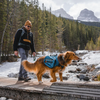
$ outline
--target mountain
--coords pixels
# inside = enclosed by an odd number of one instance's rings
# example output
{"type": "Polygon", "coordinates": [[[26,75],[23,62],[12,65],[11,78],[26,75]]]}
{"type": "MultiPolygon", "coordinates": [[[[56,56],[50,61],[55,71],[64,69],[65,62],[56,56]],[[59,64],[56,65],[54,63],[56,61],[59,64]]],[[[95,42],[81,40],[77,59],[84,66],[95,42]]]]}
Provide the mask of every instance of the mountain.
{"type": "Polygon", "coordinates": [[[79,18],[78,16],[77,20],[73,19],[73,17],[68,14],[67,14],[65,10],[61,8],[62,9],[60,9],[53,11],[52,10],[52,14],[53,14],[58,17],[61,15],[61,17],[66,19],[67,20],[78,21],[78,22],[89,26],[93,26],[100,27],[100,18],[97,18],[94,14],[94,12],[87,9],[82,10],[80,13],[79,18]]]}
{"type": "Polygon", "coordinates": [[[73,19],[73,17],[66,13],[66,11],[62,8],[54,11],[52,11],[52,15],[53,14],[58,17],[61,15],[61,17],[68,18],[69,19],[73,19]]]}
{"type": "Polygon", "coordinates": [[[81,11],[79,16],[78,16],[77,20],[79,20],[87,22],[99,22],[99,19],[95,16],[93,11],[86,9],[85,9],[81,11]]]}

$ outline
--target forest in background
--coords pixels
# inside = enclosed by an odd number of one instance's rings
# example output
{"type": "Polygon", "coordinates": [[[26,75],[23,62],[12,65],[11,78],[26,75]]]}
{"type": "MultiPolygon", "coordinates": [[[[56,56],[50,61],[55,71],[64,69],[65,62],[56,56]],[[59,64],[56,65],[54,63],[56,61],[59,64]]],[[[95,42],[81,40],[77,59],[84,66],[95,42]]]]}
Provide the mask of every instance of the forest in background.
{"type": "Polygon", "coordinates": [[[58,16],[60,17],[57,17],[51,13],[51,7],[48,11],[46,8],[44,4],[42,4],[42,8],[39,7],[39,3],[38,0],[15,0],[0,0],[0,62],[1,60],[1,55],[4,56],[6,56],[13,53],[13,39],[17,30],[23,26],[26,20],[30,20],[32,22],[32,26],[31,30],[33,34],[34,42],[36,51],[42,51],[42,55],[43,54],[45,50],[49,50],[51,52],[57,51],[61,52],[64,50],[73,50],[82,49],[95,50],[99,50],[100,48],[100,27],[88,26],[78,22],[79,21],[72,21],[61,17],[61,15],[58,16]]]}

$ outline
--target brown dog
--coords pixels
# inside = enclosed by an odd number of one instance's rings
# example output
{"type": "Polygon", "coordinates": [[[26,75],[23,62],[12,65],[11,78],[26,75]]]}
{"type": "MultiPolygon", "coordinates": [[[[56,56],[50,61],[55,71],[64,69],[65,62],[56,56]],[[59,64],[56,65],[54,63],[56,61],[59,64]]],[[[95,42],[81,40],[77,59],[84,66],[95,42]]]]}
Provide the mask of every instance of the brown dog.
{"type": "Polygon", "coordinates": [[[76,56],[73,52],[69,51],[67,51],[67,52],[59,54],[58,57],[59,64],[61,65],[61,66],[59,66],[53,67],[55,68],[50,68],[45,65],[43,61],[45,57],[45,56],[38,58],[36,62],[35,63],[31,63],[26,60],[23,61],[22,64],[25,69],[26,70],[30,72],[34,72],[37,76],[39,83],[42,83],[42,75],[47,71],[49,71],[52,78],[50,82],[56,82],[56,75],[54,74],[59,73],[60,81],[63,81],[62,76],[62,72],[64,71],[68,64],[70,64],[72,60],[79,60],[80,58],[76,56]],[[65,66],[63,68],[61,67],[62,66],[65,66]]]}

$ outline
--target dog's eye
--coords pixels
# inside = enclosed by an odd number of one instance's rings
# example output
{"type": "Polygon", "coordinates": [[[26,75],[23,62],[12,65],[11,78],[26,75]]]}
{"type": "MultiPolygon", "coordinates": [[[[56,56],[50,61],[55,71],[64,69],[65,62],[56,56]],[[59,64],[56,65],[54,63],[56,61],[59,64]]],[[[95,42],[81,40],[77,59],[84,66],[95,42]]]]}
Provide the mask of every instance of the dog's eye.
{"type": "Polygon", "coordinates": [[[74,57],[74,54],[73,55],[74,57]]]}

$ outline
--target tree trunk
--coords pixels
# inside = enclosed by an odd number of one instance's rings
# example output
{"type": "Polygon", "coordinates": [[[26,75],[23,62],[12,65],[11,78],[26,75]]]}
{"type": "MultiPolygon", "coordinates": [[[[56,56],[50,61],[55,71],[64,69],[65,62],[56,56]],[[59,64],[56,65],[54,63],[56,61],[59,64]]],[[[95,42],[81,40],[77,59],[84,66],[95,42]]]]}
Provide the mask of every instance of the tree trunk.
{"type": "MultiPolygon", "coordinates": [[[[1,64],[1,59],[2,49],[4,36],[6,29],[10,20],[12,13],[14,13],[14,9],[13,9],[11,14],[10,12],[10,15],[7,20],[7,22],[4,29],[1,39],[0,52],[0,62],[1,64]]],[[[15,2],[14,0],[14,4],[15,6],[15,2]]]]}

